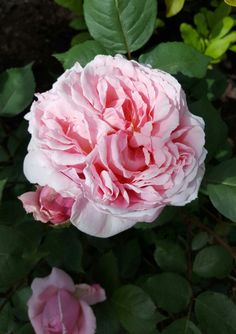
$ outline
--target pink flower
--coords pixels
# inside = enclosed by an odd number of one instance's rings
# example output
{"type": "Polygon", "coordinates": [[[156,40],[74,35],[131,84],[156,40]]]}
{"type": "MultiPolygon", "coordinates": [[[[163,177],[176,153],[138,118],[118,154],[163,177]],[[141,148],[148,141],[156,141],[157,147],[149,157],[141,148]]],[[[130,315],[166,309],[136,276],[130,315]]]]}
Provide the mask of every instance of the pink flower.
{"type": "Polygon", "coordinates": [[[58,193],[51,188],[47,186],[42,187],[38,186],[35,192],[29,192],[25,193],[18,197],[22,202],[25,209],[27,213],[33,213],[34,218],[44,223],[50,222],[54,224],[58,224],[63,223],[70,218],[72,205],[74,204],[74,199],[70,197],[63,197],[58,193]]]}
{"type": "Polygon", "coordinates": [[[28,315],[36,334],[94,334],[96,327],[96,319],[90,305],[106,300],[105,292],[99,285],[91,286],[84,284],[76,286],[70,277],[63,271],[53,267],[51,274],[44,278],[35,278],[31,286],[33,294],[28,302],[28,315]]]}
{"type": "Polygon", "coordinates": [[[91,235],[107,237],[129,228],[139,221],[150,222],[157,218],[166,205],[182,206],[196,198],[204,172],[204,161],[206,154],[204,147],[204,121],[189,112],[184,93],[176,79],[163,71],[155,70],[132,61],[128,61],[120,56],[98,56],[83,68],[77,63],[61,76],[50,91],[37,95],[38,99],[32,106],[31,111],[27,116],[32,137],[24,165],[24,172],[29,181],[43,186],[48,185],[63,196],[74,196],[76,201],[72,208],[71,222],[79,229],[91,235]]]}

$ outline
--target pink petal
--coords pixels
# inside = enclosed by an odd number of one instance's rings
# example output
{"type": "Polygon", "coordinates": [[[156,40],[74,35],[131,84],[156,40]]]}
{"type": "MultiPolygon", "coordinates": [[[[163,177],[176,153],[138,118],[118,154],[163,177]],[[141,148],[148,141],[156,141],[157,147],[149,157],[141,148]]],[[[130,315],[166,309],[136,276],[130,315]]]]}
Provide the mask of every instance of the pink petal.
{"type": "Polygon", "coordinates": [[[57,268],[53,268],[51,273],[49,276],[42,278],[35,278],[33,281],[31,286],[33,294],[32,295],[28,302],[29,314],[29,318],[31,319],[35,317],[42,311],[42,307],[44,304],[46,299],[60,289],[65,289],[68,291],[75,292],[75,286],[73,281],[70,276],[63,271],[57,268]]]}
{"type": "Polygon", "coordinates": [[[108,214],[98,211],[94,205],[91,202],[84,198],[83,198],[76,201],[72,208],[71,222],[81,231],[94,236],[103,238],[112,236],[116,234],[133,226],[137,222],[133,221],[128,222],[124,220],[108,214]]]}
{"type": "Polygon", "coordinates": [[[78,320],[78,331],[76,330],[71,334],[94,334],[96,330],[96,319],[94,314],[91,308],[88,304],[83,301],[80,301],[81,310],[80,317],[78,320]]]}

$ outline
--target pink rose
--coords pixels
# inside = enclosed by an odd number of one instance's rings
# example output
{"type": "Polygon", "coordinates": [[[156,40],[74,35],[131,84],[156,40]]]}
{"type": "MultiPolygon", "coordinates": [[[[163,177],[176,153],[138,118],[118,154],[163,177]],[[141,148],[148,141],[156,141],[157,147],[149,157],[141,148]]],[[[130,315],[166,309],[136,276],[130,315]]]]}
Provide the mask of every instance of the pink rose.
{"type": "Polygon", "coordinates": [[[107,237],[129,228],[139,221],[150,222],[157,218],[166,205],[184,205],[196,198],[204,172],[204,161],[206,154],[204,147],[204,123],[202,119],[190,113],[187,106],[185,95],[176,79],[163,71],[155,70],[119,56],[98,56],[83,68],[77,63],[63,74],[48,92],[37,95],[38,100],[33,103],[31,111],[26,117],[29,121],[29,131],[32,137],[24,164],[25,175],[31,182],[49,186],[64,196],[74,196],[76,201],[72,208],[71,222],[79,229],[91,235],[107,237]]]}
{"type": "Polygon", "coordinates": [[[98,285],[91,286],[84,284],[76,286],[70,277],[63,271],[53,267],[51,274],[44,278],[35,278],[31,286],[33,294],[28,302],[28,315],[36,334],[94,334],[96,327],[96,319],[90,305],[106,300],[105,291],[98,285]]]}
{"type": "Polygon", "coordinates": [[[25,193],[18,197],[22,202],[25,209],[27,213],[33,213],[34,218],[44,223],[50,222],[54,224],[58,224],[63,223],[70,218],[72,205],[74,204],[74,199],[70,197],[63,197],[58,193],[51,188],[47,186],[42,187],[38,186],[35,192],[29,192],[25,193]]]}

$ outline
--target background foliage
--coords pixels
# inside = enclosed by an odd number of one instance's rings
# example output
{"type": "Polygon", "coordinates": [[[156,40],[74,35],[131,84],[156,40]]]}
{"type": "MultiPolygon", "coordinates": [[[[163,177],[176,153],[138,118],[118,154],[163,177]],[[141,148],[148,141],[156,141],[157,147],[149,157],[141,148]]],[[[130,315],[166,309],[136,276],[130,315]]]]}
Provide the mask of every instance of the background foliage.
{"type": "Polygon", "coordinates": [[[136,0],[103,0],[54,0],[57,4],[65,8],[64,14],[68,19],[71,44],[63,49],[54,47],[50,62],[41,65],[47,73],[47,80],[39,75],[39,60],[31,58],[31,63],[22,62],[21,66],[4,70],[0,76],[0,273],[0,333],[33,334],[27,315],[26,303],[30,295],[30,285],[33,278],[48,275],[53,265],[68,272],[76,282],[98,282],[105,288],[108,298],[106,302],[95,306],[98,334],[119,334],[123,333],[148,334],[236,334],[236,267],[236,168],[234,128],[236,95],[232,88],[232,83],[235,78],[235,64],[231,63],[236,49],[235,11],[222,1],[153,0],[144,1],[136,0]],[[204,118],[206,125],[206,147],[208,151],[206,171],[198,199],[183,208],[168,207],[153,224],[138,223],[134,228],[109,239],[99,239],[85,235],[72,226],[57,228],[34,221],[30,215],[26,215],[16,197],[30,188],[22,172],[22,165],[29,139],[26,121],[22,118],[29,108],[36,86],[39,91],[49,88],[51,84],[65,69],[69,68],[77,61],[84,65],[98,54],[113,54],[117,53],[171,73],[180,81],[186,92],[190,111],[204,118]],[[47,65],[53,63],[52,69],[47,65]]]}

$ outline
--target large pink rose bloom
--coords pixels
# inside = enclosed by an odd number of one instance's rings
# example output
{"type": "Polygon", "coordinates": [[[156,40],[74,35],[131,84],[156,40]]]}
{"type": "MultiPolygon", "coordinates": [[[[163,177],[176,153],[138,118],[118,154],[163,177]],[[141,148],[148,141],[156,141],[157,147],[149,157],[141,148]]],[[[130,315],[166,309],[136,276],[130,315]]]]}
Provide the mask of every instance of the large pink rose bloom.
{"type": "Polygon", "coordinates": [[[182,206],[196,198],[204,172],[204,161],[206,154],[204,147],[204,123],[202,119],[190,113],[187,106],[184,92],[178,82],[171,75],[125,59],[120,56],[98,56],[83,68],[77,63],[63,74],[48,92],[37,95],[38,99],[32,106],[31,111],[27,116],[29,123],[29,131],[32,136],[24,166],[25,175],[31,182],[49,186],[64,196],[77,197],[72,209],[71,222],[82,231],[94,236],[107,237],[129,228],[138,221],[151,222],[157,217],[166,205],[182,206]]]}
{"type": "Polygon", "coordinates": [[[36,334],[94,334],[96,329],[96,319],[90,305],[106,300],[105,291],[97,284],[93,285],[81,284],[76,286],[70,277],[63,271],[54,267],[50,275],[44,278],[35,278],[31,286],[33,294],[28,302],[28,315],[36,334]]]}
{"type": "Polygon", "coordinates": [[[72,206],[74,203],[74,199],[70,197],[63,197],[58,193],[51,188],[47,186],[44,187],[38,186],[35,192],[27,192],[18,197],[21,201],[27,213],[32,213],[35,219],[40,221],[44,223],[50,222],[54,224],[58,224],[63,223],[70,219],[71,212],[72,206]]]}

